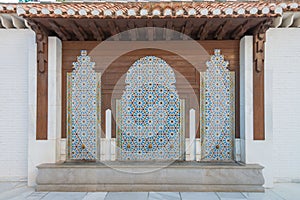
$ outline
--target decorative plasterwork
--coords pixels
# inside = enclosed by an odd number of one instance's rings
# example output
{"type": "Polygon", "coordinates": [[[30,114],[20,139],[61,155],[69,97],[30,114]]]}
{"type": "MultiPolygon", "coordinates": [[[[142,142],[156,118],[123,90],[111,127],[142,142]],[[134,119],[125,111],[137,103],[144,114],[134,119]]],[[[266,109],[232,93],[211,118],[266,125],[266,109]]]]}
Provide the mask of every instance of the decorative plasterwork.
{"type": "Polygon", "coordinates": [[[100,86],[101,77],[100,73],[95,73],[94,68],[95,62],[90,62],[90,58],[87,54],[86,50],[82,50],[81,55],[77,57],[77,62],[73,62],[74,69],[72,73],[68,73],[67,78],[67,131],[68,139],[69,159],[74,160],[94,160],[99,159],[98,137],[100,133],[101,105],[101,84],[100,86]]]}
{"type": "Polygon", "coordinates": [[[121,129],[118,136],[119,152],[119,160],[173,160],[180,158],[181,148],[180,109],[180,102],[175,85],[175,74],[169,65],[163,60],[154,56],[147,56],[135,62],[128,71],[125,82],[126,86],[121,101],[121,108],[118,109],[121,114],[121,129]]]}
{"type": "Polygon", "coordinates": [[[216,49],[210,60],[206,62],[207,68],[206,72],[202,72],[200,78],[200,107],[201,105],[200,118],[201,128],[202,160],[209,161],[227,161],[233,159],[233,140],[235,129],[235,86],[234,72],[230,72],[227,67],[229,63],[224,60],[224,56],[220,54],[220,50],[216,49]]]}

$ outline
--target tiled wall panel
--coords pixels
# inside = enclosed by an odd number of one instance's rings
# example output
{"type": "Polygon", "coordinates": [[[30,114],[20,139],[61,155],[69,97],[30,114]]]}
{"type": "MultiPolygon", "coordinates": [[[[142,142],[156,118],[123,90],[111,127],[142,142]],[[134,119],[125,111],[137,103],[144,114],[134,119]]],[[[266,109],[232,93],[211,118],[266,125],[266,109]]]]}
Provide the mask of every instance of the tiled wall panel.
{"type": "Polygon", "coordinates": [[[77,61],[73,63],[74,68],[73,72],[68,74],[67,83],[68,81],[68,89],[67,93],[68,105],[67,111],[68,115],[67,119],[68,121],[68,137],[69,159],[74,160],[95,160],[99,158],[98,138],[99,132],[98,127],[100,127],[100,122],[99,120],[101,115],[100,102],[101,102],[100,95],[101,94],[100,83],[101,78],[100,74],[94,71],[95,62],[90,62],[90,58],[85,50],[81,50],[81,56],[78,56],[77,61]]]}
{"type": "Polygon", "coordinates": [[[220,50],[216,48],[215,54],[211,56],[211,60],[206,63],[207,67],[206,72],[202,72],[200,78],[201,87],[200,88],[200,100],[201,114],[200,118],[202,143],[202,159],[205,160],[212,161],[210,160],[219,161],[232,160],[233,156],[233,141],[235,126],[234,118],[235,114],[234,104],[235,106],[235,100],[234,96],[235,92],[234,72],[230,72],[227,67],[230,64],[224,60],[224,56],[220,54],[220,50]]]}
{"type": "Polygon", "coordinates": [[[121,108],[118,109],[121,114],[121,129],[118,141],[120,149],[119,160],[164,160],[179,159],[181,150],[180,123],[180,102],[175,85],[175,74],[170,66],[163,60],[154,56],[147,56],[136,61],[128,71],[125,82],[126,87],[121,100],[121,108]]]}

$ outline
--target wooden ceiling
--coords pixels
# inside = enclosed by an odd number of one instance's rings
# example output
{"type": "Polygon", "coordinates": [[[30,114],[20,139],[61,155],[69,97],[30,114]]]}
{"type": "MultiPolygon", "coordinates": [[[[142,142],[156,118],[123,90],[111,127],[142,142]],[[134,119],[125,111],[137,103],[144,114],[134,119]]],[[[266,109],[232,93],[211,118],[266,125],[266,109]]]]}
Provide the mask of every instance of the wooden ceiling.
{"type": "Polygon", "coordinates": [[[45,32],[49,36],[56,36],[65,41],[102,41],[108,39],[113,36],[112,40],[179,40],[191,38],[197,40],[222,40],[239,39],[245,35],[252,35],[261,29],[267,29],[271,24],[274,17],[240,17],[232,18],[228,17],[222,18],[217,17],[213,18],[196,18],[190,17],[188,18],[138,18],[130,19],[126,18],[114,19],[93,19],[83,18],[79,19],[69,18],[29,18],[27,19],[30,25],[35,24],[45,32]],[[150,27],[156,27],[154,29],[150,27]]]}

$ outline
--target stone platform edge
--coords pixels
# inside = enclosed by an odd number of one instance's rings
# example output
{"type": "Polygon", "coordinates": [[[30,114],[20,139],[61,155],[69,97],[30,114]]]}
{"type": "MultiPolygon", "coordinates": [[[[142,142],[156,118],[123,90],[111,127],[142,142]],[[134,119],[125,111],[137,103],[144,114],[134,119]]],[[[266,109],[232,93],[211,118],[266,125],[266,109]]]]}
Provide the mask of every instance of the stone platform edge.
{"type": "Polygon", "coordinates": [[[86,164],[80,163],[44,164],[38,165],[38,173],[36,191],[43,191],[98,192],[96,191],[112,192],[140,192],[156,191],[191,192],[264,192],[263,184],[264,180],[262,173],[263,166],[255,164],[244,165],[234,164],[192,163],[194,162],[178,163],[169,165],[157,164],[153,164],[147,165],[143,163],[132,163],[113,162],[109,163],[90,163],[86,164]]]}

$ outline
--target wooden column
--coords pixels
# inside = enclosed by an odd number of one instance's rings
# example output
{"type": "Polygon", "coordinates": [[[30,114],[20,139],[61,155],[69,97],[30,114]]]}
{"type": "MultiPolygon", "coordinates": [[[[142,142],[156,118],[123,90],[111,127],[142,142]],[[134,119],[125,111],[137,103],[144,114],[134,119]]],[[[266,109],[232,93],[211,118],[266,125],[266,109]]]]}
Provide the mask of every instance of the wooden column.
{"type": "Polygon", "coordinates": [[[254,52],[254,60],[253,81],[253,105],[254,107],[253,114],[254,120],[253,118],[254,126],[254,140],[264,140],[265,138],[264,116],[264,50],[265,34],[257,34],[255,35],[254,36],[254,46],[253,44],[254,52]]]}
{"type": "Polygon", "coordinates": [[[265,50],[264,46],[266,37],[266,31],[270,26],[272,22],[270,19],[258,25],[254,33],[253,46],[253,83],[253,120],[254,125],[253,136],[254,140],[265,140],[265,125],[264,112],[265,108],[264,103],[264,56],[265,50]]]}
{"type": "Polygon", "coordinates": [[[32,29],[36,34],[37,52],[37,108],[36,131],[36,139],[39,140],[47,140],[48,120],[48,35],[41,26],[37,24],[32,21],[28,22],[32,29]]]}

